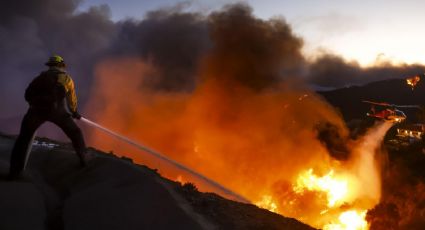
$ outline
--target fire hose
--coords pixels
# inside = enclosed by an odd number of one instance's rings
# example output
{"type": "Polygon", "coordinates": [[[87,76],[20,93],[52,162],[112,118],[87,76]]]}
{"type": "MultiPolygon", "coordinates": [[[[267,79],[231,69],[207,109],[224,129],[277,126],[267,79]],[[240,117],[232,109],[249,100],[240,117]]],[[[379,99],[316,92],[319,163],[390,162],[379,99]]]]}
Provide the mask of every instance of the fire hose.
{"type": "Polygon", "coordinates": [[[170,164],[177,168],[190,174],[212,186],[225,194],[230,197],[240,202],[247,203],[252,203],[242,196],[228,189],[222,185],[215,181],[205,176],[182,164],[174,160],[169,158],[161,153],[150,148],[137,142],[126,137],[111,130],[107,128],[82,116],[80,120],[88,125],[98,129],[104,132],[109,135],[127,143],[127,144],[131,145],[144,152],[149,154],[154,157],[170,164]]]}

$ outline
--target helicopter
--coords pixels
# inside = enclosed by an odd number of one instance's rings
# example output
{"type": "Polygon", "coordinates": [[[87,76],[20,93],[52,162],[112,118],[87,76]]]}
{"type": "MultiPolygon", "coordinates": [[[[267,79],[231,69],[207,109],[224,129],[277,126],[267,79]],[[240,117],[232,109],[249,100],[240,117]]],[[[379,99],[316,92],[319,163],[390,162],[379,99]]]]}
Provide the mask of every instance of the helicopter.
{"type": "Polygon", "coordinates": [[[369,112],[366,114],[367,116],[389,121],[396,123],[403,122],[407,118],[406,114],[402,111],[397,108],[421,108],[417,105],[399,105],[391,104],[383,102],[363,101],[365,103],[371,104],[371,108],[369,112]],[[379,106],[382,108],[378,110],[374,107],[379,106]]]}

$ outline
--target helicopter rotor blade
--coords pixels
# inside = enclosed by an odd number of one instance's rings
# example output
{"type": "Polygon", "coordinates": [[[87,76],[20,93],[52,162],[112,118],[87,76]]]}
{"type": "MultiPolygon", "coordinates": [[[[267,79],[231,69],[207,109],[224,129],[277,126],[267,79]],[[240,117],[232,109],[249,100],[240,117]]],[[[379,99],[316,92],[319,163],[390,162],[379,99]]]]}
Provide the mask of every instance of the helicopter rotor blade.
{"type": "Polygon", "coordinates": [[[362,102],[375,105],[388,106],[393,106],[391,104],[383,102],[376,102],[364,100],[362,102]]]}
{"type": "Polygon", "coordinates": [[[391,105],[398,108],[414,108],[421,109],[421,106],[417,105],[391,105]]]}
{"type": "Polygon", "coordinates": [[[377,105],[389,107],[404,108],[413,108],[422,109],[422,107],[418,105],[401,105],[391,104],[383,102],[376,102],[364,100],[363,102],[362,100],[362,102],[374,105],[377,105]]]}

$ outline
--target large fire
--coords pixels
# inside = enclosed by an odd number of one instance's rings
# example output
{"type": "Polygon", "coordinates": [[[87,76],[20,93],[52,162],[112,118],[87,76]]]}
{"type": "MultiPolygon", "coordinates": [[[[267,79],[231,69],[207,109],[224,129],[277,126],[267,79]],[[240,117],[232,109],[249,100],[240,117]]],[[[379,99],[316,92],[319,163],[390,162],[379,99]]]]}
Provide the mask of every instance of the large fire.
{"type": "MultiPolygon", "coordinates": [[[[386,123],[377,125],[362,138],[350,144],[351,158],[343,162],[332,159],[328,151],[317,138],[314,130],[319,121],[327,121],[337,125],[342,132],[346,132],[342,121],[334,110],[312,92],[300,91],[271,91],[259,93],[243,89],[226,89],[214,82],[207,82],[193,94],[152,94],[137,90],[136,75],[131,75],[135,68],[137,74],[150,71],[149,66],[130,60],[122,62],[108,62],[99,69],[98,87],[96,105],[90,106],[96,110],[92,115],[94,120],[160,151],[240,194],[260,206],[283,215],[296,218],[318,228],[329,229],[368,229],[364,218],[367,210],[373,208],[380,200],[380,180],[379,169],[375,160],[375,153],[385,133],[392,124],[386,123]],[[124,75],[135,76],[131,84],[124,81],[111,81],[111,77],[124,75]],[[115,87],[128,89],[118,96],[110,89],[115,87]],[[107,104],[98,103],[107,99],[107,104]]],[[[102,134],[94,132],[90,140],[93,145],[106,150],[113,150],[131,157],[136,161],[157,169],[165,176],[182,181],[194,181],[201,190],[217,191],[172,167],[111,139],[106,142],[102,134]]]]}
{"type": "MultiPolygon", "coordinates": [[[[335,175],[334,171],[332,170],[325,175],[320,177],[314,174],[313,169],[310,169],[300,174],[293,186],[293,191],[297,194],[302,194],[307,191],[314,191],[318,192],[318,196],[325,196],[327,201],[326,207],[317,214],[320,215],[325,215],[333,208],[344,205],[346,202],[350,202],[350,188],[351,186],[349,177],[341,175],[335,175]]],[[[330,222],[317,227],[321,227],[325,230],[364,230],[368,229],[368,224],[365,219],[367,210],[358,210],[355,208],[341,211],[338,217],[330,221],[330,222]]],[[[267,209],[273,212],[278,212],[278,206],[271,196],[268,195],[263,197],[261,201],[255,203],[258,206],[267,209]]]]}
{"type": "MultiPolygon", "coordinates": [[[[195,78],[195,88],[190,91],[161,91],[148,86],[159,79],[152,79],[160,67],[153,65],[147,60],[120,58],[105,60],[97,66],[91,100],[87,106],[89,117],[95,121],[161,152],[173,159],[214,180],[262,207],[289,217],[296,218],[315,227],[329,229],[366,229],[365,214],[378,203],[381,195],[380,172],[375,155],[385,133],[392,124],[377,124],[361,139],[349,141],[347,128],[339,113],[318,95],[304,86],[299,78],[293,78],[302,67],[301,40],[293,36],[289,27],[278,19],[267,21],[254,18],[242,8],[234,8],[227,11],[215,13],[209,18],[211,38],[214,44],[208,54],[202,60],[195,78]],[[339,162],[332,157],[327,146],[317,137],[319,124],[331,124],[346,143],[349,159],[339,162]]],[[[102,149],[125,155],[152,168],[157,168],[162,175],[172,179],[194,182],[200,190],[218,192],[216,188],[209,186],[169,165],[133,149],[96,131],[91,131],[90,144],[102,149]]]]}
{"type": "Polygon", "coordinates": [[[339,170],[331,169],[325,173],[320,175],[316,174],[312,168],[300,172],[290,187],[291,195],[287,196],[280,202],[270,195],[266,195],[254,204],[260,207],[276,212],[291,216],[294,216],[324,230],[365,230],[369,229],[369,225],[366,219],[366,213],[378,203],[380,197],[378,167],[374,159],[375,152],[384,135],[391,125],[390,123],[384,123],[377,126],[372,130],[361,140],[357,144],[353,151],[354,158],[351,159],[350,166],[338,164],[333,166],[339,170]],[[364,174],[369,172],[369,178],[364,174]],[[306,210],[313,210],[312,214],[306,210]],[[300,210],[300,212],[294,212],[294,210],[300,210]],[[373,187],[367,187],[368,184],[373,187]],[[282,202],[282,206],[278,205],[282,202]]]}

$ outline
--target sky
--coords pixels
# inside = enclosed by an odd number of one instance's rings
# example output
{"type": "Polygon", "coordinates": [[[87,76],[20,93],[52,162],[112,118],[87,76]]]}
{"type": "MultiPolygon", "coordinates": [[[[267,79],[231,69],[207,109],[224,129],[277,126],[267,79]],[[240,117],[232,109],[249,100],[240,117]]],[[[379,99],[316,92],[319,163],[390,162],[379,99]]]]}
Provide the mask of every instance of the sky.
{"type": "MultiPolygon", "coordinates": [[[[279,0],[248,0],[242,2],[247,2],[254,10],[255,15],[264,19],[269,19],[273,17],[284,17],[292,27],[295,34],[303,38],[305,43],[303,51],[307,57],[313,58],[319,53],[327,51],[343,56],[345,59],[357,61],[363,66],[373,65],[382,61],[390,61],[394,63],[425,63],[425,31],[422,24],[425,20],[423,10],[425,6],[425,1],[415,0],[398,1],[390,0],[361,0],[353,1],[331,0],[299,0],[295,1],[279,0]]],[[[146,12],[163,7],[170,7],[179,4],[185,5],[185,10],[201,11],[207,13],[220,8],[224,5],[241,1],[221,0],[195,0],[191,1],[157,0],[153,1],[139,0],[84,0],[80,7],[81,11],[96,5],[107,4],[110,8],[113,21],[129,18],[143,19],[146,12]]]]}
{"type": "Polygon", "coordinates": [[[246,66],[236,76],[243,76],[244,84],[254,87],[266,87],[291,77],[297,77],[316,89],[331,89],[364,84],[374,81],[411,76],[424,72],[425,65],[391,65],[387,63],[361,68],[380,59],[411,63],[418,62],[424,64],[424,35],[421,28],[423,3],[411,1],[401,3],[393,1],[367,1],[368,5],[355,2],[328,0],[270,1],[249,0],[241,5],[235,1],[211,0],[172,1],[168,0],[145,1],[127,0],[118,1],[106,0],[17,0],[13,1],[0,1],[0,60],[0,108],[10,108],[0,113],[0,127],[6,125],[12,129],[19,127],[17,119],[27,107],[22,94],[33,78],[44,68],[43,64],[51,54],[64,55],[70,73],[76,83],[82,106],[91,98],[99,66],[109,58],[131,57],[143,60],[155,69],[146,82],[146,87],[155,91],[192,92],[202,75],[197,74],[206,59],[216,53],[228,55],[246,66]],[[264,75],[254,75],[249,71],[258,67],[264,75]],[[365,65],[361,66],[347,60],[355,60],[365,65]],[[269,22],[265,20],[278,16],[276,21],[269,22]],[[316,55],[316,60],[305,60],[316,55]],[[205,19],[198,16],[204,13],[205,19]],[[233,5],[223,8],[227,3],[233,5]]]}

